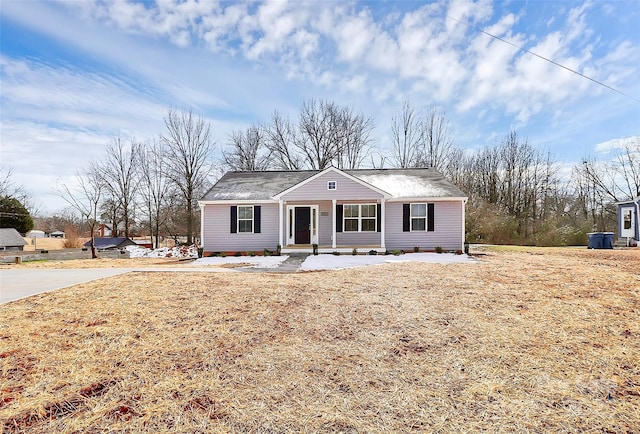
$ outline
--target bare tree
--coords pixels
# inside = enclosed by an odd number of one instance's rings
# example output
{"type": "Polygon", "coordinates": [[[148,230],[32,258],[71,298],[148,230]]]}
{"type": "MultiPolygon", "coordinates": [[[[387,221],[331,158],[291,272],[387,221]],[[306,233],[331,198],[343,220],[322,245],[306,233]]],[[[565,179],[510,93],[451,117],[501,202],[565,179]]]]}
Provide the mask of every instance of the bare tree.
{"type": "Polygon", "coordinates": [[[420,130],[421,144],[419,154],[417,157],[417,166],[432,167],[444,172],[449,164],[452,157],[456,149],[453,142],[453,138],[449,126],[449,122],[444,111],[432,105],[428,110],[426,115],[421,121],[420,130]]]}
{"type": "Polygon", "coordinates": [[[195,116],[191,110],[178,112],[170,108],[165,119],[165,131],[161,136],[161,141],[166,149],[168,175],[178,188],[184,200],[186,209],[187,231],[187,244],[193,243],[195,206],[198,198],[204,191],[211,169],[210,159],[214,148],[214,144],[211,134],[210,125],[200,116],[195,116]]]}
{"type": "Polygon", "coordinates": [[[343,132],[341,145],[336,156],[337,163],[337,167],[341,169],[358,169],[371,152],[370,146],[371,142],[370,135],[373,128],[373,120],[361,114],[354,114],[350,108],[342,107],[339,114],[340,115],[338,128],[343,132]]]}
{"type": "Polygon", "coordinates": [[[616,149],[614,157],[608,161],[598,161],[593,158],[584,158],[581,165],[574,167],[573,174],[573,179],[577,192],[577,198],[580,202],[585,218],[589,218],[594,229],[603,231],[615,226],[616,210],[614,203],[625,200],[630,200],[640,195],[640,139],[626,143],[616,149]]]}
{"type": "MultiPolygon", "coordinates": [[[[100,166],[101,172],[112,200],[121,214],[124,225],[124,236],[129,238],[131,225],[130,219],[134,212],[136,191],[139,176],[138,167],[138,162],[140,151],[140,144],[133,139],[129,140],[128,147],[120,137],[115,137],[113,141],[107,148],[105,158],[101,161],[100,166]]],[[[112,229],[117,232],[117,225],[112,229]]]]}
{"type": "Polygon", "coordinates": [[[394,162],[399,168],[420,167],[432,167],[446,173],[450,164],[457,164],[453,159],[459,156],[458,150],[454,144],[447,117],[444,111],[434,106],[430,107],[424,115],[418,114],[409,101],[405,100],[400,112],[392,118],[391,133],[394,156],[394,162]]]}
{"type": "Polygon", "coordinates": [[[271,118],[271,123],[265,128],[266,138],[266,145],[277,168],[287,170],[299,170],[303,168],[303,162],[294,147],[294,143],[298,140],[296,131],[290,120],[281,115],[276,111],[274,111],[271,118]]]}
{"type": "Polygon", "coordinates": [[[40,213],[39,206],[33,199],[33,198],[28,192],[22,184],[17,184],[13,178],[12,170],[5,167],[0,166],[0,198],[5,197],[17,199],[29,212],[32,216],[36,216],[40,213]]]}
{"type": "Polygon", "coordinates": [[[266,139],[264,130],[256,125],[252,125],[244,131],[232,131],[230,138],[230,145],[231,149],[227,151],[223,151],[223,163],[233,170],[246,171],[256,171],[268,169],[271,163],[271,152],[266,145],[266,139]]]}
{"type": "Polygon", "coordinates": [[[614,156],[610,161],[599,163],[592,159],[584,159],[582,163],[583,173],[600,192],[603,195],[610,201],[615,202],[632,199],[640,195],[640,139],[636,139],[635,141],[626,143],[619,147],[616,151],[614,156]]]}
{"type": "Polygon", "coordinates": [[[330,166],[342,151],[343,139],[345,132],[341,125],[341,115],[339,109],[334,103],[323,100],[317,101],[312,99],[304,102],[299,118],[298,126],[299,134],[295,146],[303,157],[305,162],[311,169],[322,170],[330,166]]]}
{"type": "Polygon", "coordinates": [[[396,167],[403,168],[407,168],[414,167],[420,154],[420,149],[422,141],[422,129],[418,118],[413,107],[409,101],[405,99],[400,113],[393,116],[391,127],[391,133],[393,149],[393,161],[396,167]]]}
{"type": "Polygon", "coordinates": [[[26,194],[22,185],[17,185],[13,179],[12,170],[4,167],[0,166],[0,197],[6,197],[15,198],[22,202],[25,200],[26,194]]]}
{"type": "Polygon", "coordinates": [[[144,203],[144,212],[148,220],[151,239],[155,236],[155,248],[159,248],[160,232],[160,228],[164,223],[167,217],[165,210],[168,204],[168,199],[171,192],[171,185],[169,177],[167,175],[167,164],[164,157],[166,152],[161,143],[155,142],[142,146],[140,153],[140,160],[141,182],[140,194],[144,203]]]}
{"type": "Polygon", "coordinates": [[[88,225],[91,237],[90,242],[92,259],[97,257],[94,240],[94,235],[98,220],[98,213],[99,205],[106,187],[103,176],[95,163],[92,163],[86,171],[82,173],[78,172],[75,178],[76,182],[76,186],[72,187],[64,184],[58,189],[59,194],[73,209],[79,213],[82,218],[88,225]]]}

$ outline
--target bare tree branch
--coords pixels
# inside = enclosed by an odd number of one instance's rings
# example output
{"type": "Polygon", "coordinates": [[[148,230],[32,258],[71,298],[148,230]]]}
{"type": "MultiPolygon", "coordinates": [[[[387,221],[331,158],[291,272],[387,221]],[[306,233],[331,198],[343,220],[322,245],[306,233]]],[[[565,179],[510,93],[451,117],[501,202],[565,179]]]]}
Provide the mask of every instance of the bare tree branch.
{"type": "Polygon", "coordinates": [[[180,112],[170,109],[165,119],[165,130],[160,139],[165,147],[169,176],[179,189],[184,200],[187,213],[187,243],[192,244],[195,226],[194,212],[198,197],[203,193],[208,181],[208,177],[212,169],[211,164],[211,158],[215,145],[211,135],[210,125],[200,116],[194,116],[191,110],[180,112]]]}

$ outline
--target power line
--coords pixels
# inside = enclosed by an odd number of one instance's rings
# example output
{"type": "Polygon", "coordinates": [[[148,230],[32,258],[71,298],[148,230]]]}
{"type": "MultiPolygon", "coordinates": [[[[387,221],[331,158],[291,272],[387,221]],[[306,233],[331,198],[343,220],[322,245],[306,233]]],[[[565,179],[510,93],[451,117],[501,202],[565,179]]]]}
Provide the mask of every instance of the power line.
{"type": "MultiPolygon", "coordinates": [[[[488,36],[498,40],[530,54],[548,62],[582,77],[610,90],[640,103],[640,99],[625,93],[606,84],[559,63],[553,60],[538,54],[521,46],[515,44],[505,39],[485,31],[486,30],[479,29],[478,31],[488,36]]],[[[462,24],[468,25],[468,24],[454,17],[446,15],[447,17],[462,24]]]]}

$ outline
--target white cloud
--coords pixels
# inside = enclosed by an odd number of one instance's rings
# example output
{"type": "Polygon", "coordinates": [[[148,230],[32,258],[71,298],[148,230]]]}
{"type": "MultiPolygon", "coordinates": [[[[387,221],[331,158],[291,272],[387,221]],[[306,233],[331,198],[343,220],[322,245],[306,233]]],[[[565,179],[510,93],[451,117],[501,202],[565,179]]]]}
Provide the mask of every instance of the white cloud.
{"type": "MultiPolygon", "coordinates": [[[[40,146],[63,147],[62,141],[91,143],[91,137],[110,137],[115,131],[146,138],[160,131],[167,107],[192,108],[209,118],[223,143],[230,128],[241,128],[267,119],[273,110],[295,113],[304,98],[317,97],[360,108],[376,119],[380,147],[388,145],[386,136],[391,115],[398,102],[408,96],[420,107],[439,102],[464,131],[457,135],[465,146],[478,146],[506,133],[510,127],[539,126],[537,136],[554,147],[586,147],[615,135],[637,135],[630,119],[623,124],[616,119],[630,114],[635,103],[578,76],[479,32],[479,28],[552,59],[632,95],[637,95],[640,52],[637,36],[624,34],[608,39],[595,28],[603,7],[588,3],[570,9],[562,4],[550,6],[555,18],[537,17],[537,25],[532,25],[530,8],[482,0],[443,0],[430,3],[302,2],[270,1],[266,2],[168,1],[75,1],[61,2],[7,2],[2,5],[2,18],[42,36],[75,59],[83,59],[77,67],[58,61],[2,56],[2,125],[10,131],[34,127],[39,137],[28,137],[40,146]],[[76,139],[64,135],[75,128],[82,132],[76,139]],[[599,135],[585,131],[600,126],[599,135]],[[625,130],[618,131],[608,125],[622,125],[625,130]]],[[[11,143],[29,148],[14,136],[11,143]]],[[[3,131],[3,160],[7,136],[3,131]]]]}
{"type": "Polygon", "coordinates": [[[638,147],[640,143],[640,136],[631,136],[633,137],[618,138],[610,140],[600,143],[596,144],[594,148],[598,153],[605,154],[609,154],[612,152],[625,149],[625,148],[634,146],[638,147]]]}

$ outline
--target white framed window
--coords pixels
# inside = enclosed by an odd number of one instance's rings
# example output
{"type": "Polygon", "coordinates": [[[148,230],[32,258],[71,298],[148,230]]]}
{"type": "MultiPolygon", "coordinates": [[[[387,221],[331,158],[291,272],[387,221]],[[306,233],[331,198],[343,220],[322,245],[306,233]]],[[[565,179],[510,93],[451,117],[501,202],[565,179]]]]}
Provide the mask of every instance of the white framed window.
{"type": "Polygon", "coordinates": [[[343,232],[377,232],[377,204],[345,204],[343,207],[343,232]]]}
{"type": "Polygon", "coordinates": [[[237,233],[253,233],[254,210],[254,206],[237,206],[237,233]]]}
{"type": "Polygon", "coordinates": [[[412,203],[410,206],[410,219],[411,231],[427,231],[427,203],[412,203]]]}
{"type": "Polygon", "coordinates": [[[353,205],[347,204],[343,206],[343,221],[344,219],[343,230],[345,232],[359,232],[359,205],[353,205]]]}
{"type": "Polygon", "coordinates": [[[337,190],[337,181],[328,181],[327,184],[327,189],[330,190],[337,190]]]}

